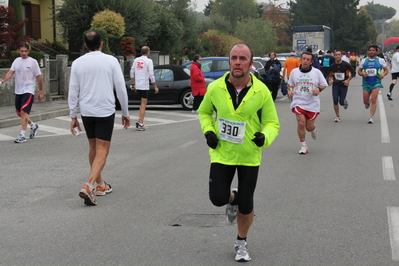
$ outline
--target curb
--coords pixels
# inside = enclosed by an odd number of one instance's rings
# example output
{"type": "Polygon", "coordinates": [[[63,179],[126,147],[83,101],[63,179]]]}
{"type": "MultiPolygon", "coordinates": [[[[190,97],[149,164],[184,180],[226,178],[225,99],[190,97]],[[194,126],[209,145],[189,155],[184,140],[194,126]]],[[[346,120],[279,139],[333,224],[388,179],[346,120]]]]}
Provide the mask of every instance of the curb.
{"type": "MultiPolygon", "coordinates": [[[[55,117],[69,115],[69,109],[61,109],[61,110],[45,112],[45,113],[38,114],[34,114],[29,116],[32,120],[33,121],[38,121],[50,119],[55,117]]],[[[20,118],[16,117],[18,118],[14,118],[2,120],[0,122],[0,128],[8,127],[13,126],[19,125],[22,123],[21,122],[20,118]]]]}

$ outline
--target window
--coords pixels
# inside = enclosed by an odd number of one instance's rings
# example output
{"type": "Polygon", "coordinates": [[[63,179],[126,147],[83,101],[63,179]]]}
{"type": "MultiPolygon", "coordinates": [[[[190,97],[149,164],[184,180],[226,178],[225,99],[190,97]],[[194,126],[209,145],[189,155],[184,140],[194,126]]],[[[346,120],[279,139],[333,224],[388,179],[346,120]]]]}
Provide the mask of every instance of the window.
{"type": "Polygon", "coordinates": [[[161,81],[173,81],[174,79],[174,74],[172,70],[170,69],[156,69],[154,72],[154,74],[156,82],[161,81]]]}
{"type": "Polygon", "coordinates": [[[27,2],[23,2],[22,5],[23,9],[22,7],[23,19],[28,18],[28,20],[27,24],[24,28],[24,35],[28,35],[32,37],[31,38],[35,39],[39,39],[41,38],[41,34],[40,13],[40,5],[32,4],[27,2]]]}
{"type": "Polygon", "coordinates": [[[230,70],[229,66],[229,62],[226,60],[219,60],[214,62],[216,62],[217,63],[216,67],[216,71],[228,71],[230,70]]]}

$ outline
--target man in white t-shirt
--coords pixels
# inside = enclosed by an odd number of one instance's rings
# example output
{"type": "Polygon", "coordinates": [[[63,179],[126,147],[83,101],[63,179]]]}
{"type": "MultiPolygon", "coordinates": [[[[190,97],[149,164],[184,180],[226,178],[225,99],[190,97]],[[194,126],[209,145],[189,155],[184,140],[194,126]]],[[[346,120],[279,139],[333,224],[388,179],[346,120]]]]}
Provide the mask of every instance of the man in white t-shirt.
{"type": "Polygon", "coordinates": [[[141,131],[145,131],[144,120],[146,108],[148,102],[149,90],[149,81],[150,79],[156,93],[160,92],[155,81],[154,72],[153,61],[147,57],[150,55],[150,48],[147,46],[143,46],[141,49],[142,56],[136,58],[134,61],[130,71],[131,82],[132,84],[131,88],[139,93],[141,99],[141,103],[139,113],[139,119],[136,125],[137,130],[141,131]]]}
{"type": "Polygon", "coordinates": [[[112,191],[111,185],[102,179],[101,173],[105,165],[107,156],[109,152],[110,144],[114,125],[115,113],[115,104],[114,87],[122,110],[122,122],[123,128],[127,129],[130,125],[130,119],[128,109],[128,101],[126,88],[122,70],[118,61],[115,57],[105,54],[101,52],[103,45],[100,34],[96,31],[89,31],[84,35],[85,41],[85,45],[89,50],[89,52],[75,60],[72,65],[71,70],[68,99],[71,121],[70,130],[73,135],[77,135],[77,130],[82,131],[77,116],[77,107],[79,106],[84,126],[89,144],[89,161],[91,168],[89,176],[86,183],[79,192],[79,196],[84,200],[84,204],[89,205],[98,205],[93,195],[104,196],[112,191]],[[97,183],[96,187],[93,183],[97,183]]]}
{"type": "Polygon", "coordinates": [[[321,71],[312,67],[313,57],[312,53],[308,52],[303,52],[300,59],[301,66],[292,70],[288,84],[289,93],[289,97],[293,99],[290,107],[293,113],[296,114],[297,122],[297,131],[301,146],[298,154],[308,154],[308,148],[305,139],[306,135],[306,131],[311,132],[311,135],[314,140],[318,139],[319,133],[316,128],[315,121],[320,112],[320,101],[319,94],[328,85],[321,71]]]}
{"type": "Polygon", "coordinates": [[[391,71],[392,81],[389,88],[389,92],[387,95],[387,96],[389,100],[393,100],[392,97],[392,91],[396,83],[399,76],[399,46],[396,47],[396,52],[393,56],[391,60],[391,71]]]}
{"type": "Polygon", "coordinates": [[[15,74],[15,106],[17,115],[21,118],[21,131],[18,137],[13,141],[16,143],[22,143],[26,142],[25,132],[29,123],[30,126],[30,133],[29,138],[33,139],[36,135],[39,127],[37,124],[33,123],[29,116],[33,103],[35,91],[35,84],[37,80],[39,88],[38,100],[41,101],[43,98],[43,82],[41,72],[38,64],[36,60],[28,56],[30,49],[30,45],[24,42],[18,45],[18,52],[21,56],[14,60],[10,69],[6,74],[4,78],[0,80],[0,82],[4,82],[10,79],[15,74]]]}

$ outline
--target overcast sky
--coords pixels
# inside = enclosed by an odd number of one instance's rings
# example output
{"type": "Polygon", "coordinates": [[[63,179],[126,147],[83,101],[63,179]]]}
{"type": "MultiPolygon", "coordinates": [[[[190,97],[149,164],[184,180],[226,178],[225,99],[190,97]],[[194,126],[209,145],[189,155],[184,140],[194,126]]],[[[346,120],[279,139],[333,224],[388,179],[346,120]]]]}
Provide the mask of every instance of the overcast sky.
{"type": "MultiPolygon", "coordinates": [[[[394,17],[395,19],[399,19],[399,1],[397,0],[374,0],[374,4],[379,4],[384,5],[389,7],[393,7],[397,11],[395,16],[394,17]]],[[[207,5],[209,1],[210,0],[192,0],[192,3],[197,2],[197,6],[196,11],[201,12],[203,12],[205,5],[207,5]]],[[[372,2],[372,0],[360,0],[360,4],[359,7],[363,5],[365,5],[369,2],[372,2]]],[[[274,2],[277,4],[287,3],[286,2],[285,0],[278,0],[274,2]]],[[[265,1],[259,0],[256,1],[259,2],[268,2],[268,0],[263,0],[265,1]]]]}

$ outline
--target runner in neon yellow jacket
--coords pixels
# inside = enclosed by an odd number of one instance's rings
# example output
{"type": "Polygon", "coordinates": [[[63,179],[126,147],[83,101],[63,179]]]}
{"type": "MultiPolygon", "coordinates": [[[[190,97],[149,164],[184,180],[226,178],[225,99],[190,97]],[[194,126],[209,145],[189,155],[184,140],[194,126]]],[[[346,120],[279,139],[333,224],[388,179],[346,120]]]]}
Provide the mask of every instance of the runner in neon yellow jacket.
{"type": "Polygon", "coordinates": [[[217,136],[219,140],[216,149],[209,149],[210,159],[212,163],[219,163],[229,165],[259,166],[261,162],[262,150],[270,145],[278,135],[280,125],[274,103],[270,93],[266,86],[251,73],[251,78],[252,84],[236,110],[234,108],[230,94],[227,90],[226,79],[230,72],[227,72],[224,76],[213,82],[209,86],[203,101],[198,109],[201,128],[203,133],[210,131],[214,132],[217,136]],[[243,138],[224,140],[225,136],[223,129],[219,129],[219,125],[226,125],[223,121],[228,121],[230,126],[237,124],[244,129],[243,138]],[[258,147],[252,140],[256,132],[260,132],[264,134],[265,138],[264,146],[258,147]],[[216,118],[214,118],[214,111],[216,111],[216,118]]]}

